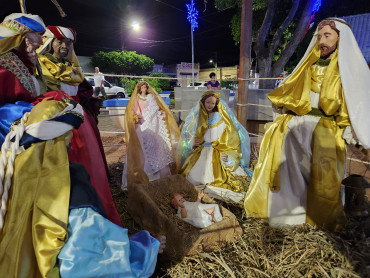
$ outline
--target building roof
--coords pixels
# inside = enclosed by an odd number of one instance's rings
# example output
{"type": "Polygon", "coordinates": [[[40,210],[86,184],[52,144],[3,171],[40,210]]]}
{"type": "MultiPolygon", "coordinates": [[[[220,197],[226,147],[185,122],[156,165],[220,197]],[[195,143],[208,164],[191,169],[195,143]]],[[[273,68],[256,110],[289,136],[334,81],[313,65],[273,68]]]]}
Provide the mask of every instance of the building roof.
{"type": "Polygon", "coordinates": [[[369,63],[370,61],[370,13],[366,13],[368,14],[363,14],[341,17],[348,23],[349,23],[356,39],[361,50],[365,58],[367,63],[369,63]]]}

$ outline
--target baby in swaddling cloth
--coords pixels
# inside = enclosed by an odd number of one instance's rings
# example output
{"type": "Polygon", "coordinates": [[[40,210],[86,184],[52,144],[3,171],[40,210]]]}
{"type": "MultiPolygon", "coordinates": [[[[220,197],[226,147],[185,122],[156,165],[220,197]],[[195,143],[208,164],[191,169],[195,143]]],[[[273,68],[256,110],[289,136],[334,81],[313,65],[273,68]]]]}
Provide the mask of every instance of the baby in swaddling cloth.
{"type": "Polygon", "coordinates": [[[203,192],[199,192],[196,202],[189,202],[184,199],[182,195],[178,193],[174,193],[171,200],[171,204],[173,208],[177,209],[177,216],[192,225],[199,228],[204,228],[222,220],[222,216],[218,204],[207,204],[201,203],[202,198],[205,194],[203,192]]]}

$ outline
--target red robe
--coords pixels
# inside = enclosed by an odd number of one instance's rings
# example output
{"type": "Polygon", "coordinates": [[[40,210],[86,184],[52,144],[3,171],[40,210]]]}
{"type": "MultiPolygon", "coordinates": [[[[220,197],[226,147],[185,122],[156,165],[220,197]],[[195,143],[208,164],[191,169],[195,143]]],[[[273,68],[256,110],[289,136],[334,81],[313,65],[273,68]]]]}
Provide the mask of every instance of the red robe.
{"type": "MultiPolygon", "coordinates": [[[[22,74],[19,69],[20,68],[25,66],[28,70],[30,75],[34,74],[33,73],[33,67],[26,57],[25,57],[20,53],[15,50],[11,51],[17,55],[19,59],[15,62],[19,62],[14,69],[14,73],[5,68],[8,67],[0,62],[0,102],[7,103],[14,103],[17,101],[22,101],[31,102],[35,100],[35,96],[32,96],[31,92],[27,90],[15,74],[22,74]]],[[[23,77],[25,76],[23,73],[23,77]]]]}
{"type": "MultiPolygon", "coordinates": [[[[73,136],[71,141],[71,145],[70,161],[81,162],[88,171],[91,177],[91,181],[99,196],[105,208],[109,220],[121,226],[120,218],[115,206],[110,190],[106,171],[107,167],[104,152],[101,141],[99,132],[95,121],[91,115],[84,110],[85,121],[78,130],[73,129],[73,136]]],[[[45,97],[51,96],[54,100],[59,100],[64,97],[73,98],[61,91],[57,91],[49,92],[41,96],[37,100],[25,86],[30,87],[33,82],[31,75],[33,74],[33,66],[25,56],[13,49],[10,63],[8,59],[1,59],[8,56],[0,55],[0,102],[7,103],[14,103],[17,101],[24,101],[36,104],[45,97]]],[[[84,99],[88,98],[90,94],[89,90],[82,90],[80,94],[80,98],[84,99]]],[[[75,97],[76,101],[80,102],[79,97],[75,97]]]]}

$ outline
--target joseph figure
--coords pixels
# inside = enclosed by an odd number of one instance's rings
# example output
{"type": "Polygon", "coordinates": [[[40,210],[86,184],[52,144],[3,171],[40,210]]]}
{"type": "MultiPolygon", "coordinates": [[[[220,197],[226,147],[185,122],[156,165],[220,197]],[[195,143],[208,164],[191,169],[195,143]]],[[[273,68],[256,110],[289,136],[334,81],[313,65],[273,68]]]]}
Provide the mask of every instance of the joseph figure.
{"type": "Polygon", "coordinates": [[[320,24],[304,56],[290,76],[283,81],[280,87],[272,91],[268,97],[276,108],[277,116],[275,120],[267,129],[261,144],[259,158],[250,187],[245,198],[245,209],[248,217],[269,218],[269,223],[274,226],[297,225],[305,223],[331,230],[336,230],[342,227],[345,222],[345,218],[340,191],[341,182],[345,175],[346,155],[346,143],[356,144],[368,158],[370,143],[370,126],[364,123],[370,107],[370,74],[369,69],[349,26],[345,21],[337,18],[324,19],[320,24]]]}

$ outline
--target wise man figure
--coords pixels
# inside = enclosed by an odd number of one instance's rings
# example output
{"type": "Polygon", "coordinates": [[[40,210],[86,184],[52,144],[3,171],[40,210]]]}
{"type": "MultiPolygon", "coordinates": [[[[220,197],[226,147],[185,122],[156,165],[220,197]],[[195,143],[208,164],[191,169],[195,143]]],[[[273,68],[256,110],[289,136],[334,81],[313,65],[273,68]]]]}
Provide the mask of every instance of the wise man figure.
{"type": "Polygon", "coordinates": [[[343,20],[336,18],[329,18],[320,22],[313,38],[304,56],[290,76],[285,79],[279,87],[271,92],[268,96],[278,112],[275,120],[267,129],[261,144],[259,158],[250,187],[245,198],[245,209],[248,217],[269,218],[269,223],[274,226],[297,225],[305,223],[331,230],[337,230],[343,226],[345,219],[340,190],[340,186],[345,174],[346,154],[346,143],[356,144],[368,158],[370,145],[370,126],[364,122],[368,117],[368,110],[370,106],[370,72],[349,25],[343,20]]]}
{"type": "Polygon", "coordinates": [[[0,26],[0,103],[14,103],[17,101],[23,101],[32,102],[36,96],[40,94],[40,89],[34,75],[36,68],[36,60],[37,62],[36,50],[42,43],[41,35],[45,30],[45,26],[41,18],[37,15],[18,13],[14,13],[4,18],[0,26]]]}
{"type": "Polygon", "coordinates": [[[117,224],[121,225],[120,219],[110,192],[108,177],[109,172],[101,139],[97,124],[96,118],[99,112],[99,99],[93,97],[93,88],[84,77],[84,73],[80,66],[76,55],[74,51],[74,46],[77,36],[75,31],[71,28],[59,26],[47,26],[46,30],[43,36],[43,45],[37,51],[42,73],[38,78],[40,84],[44,84],[44,91],[56,91],[54,98],[59,98],[61,94],[67,93],[69,97],[80,103],[84,110],[84,115],[85,121],[78,130],[73,130],[73,134],[69,156],[70,161],[83,164],[90,176],[92,184],[96,190],[107,212],[108,219],[117,224]]]}

